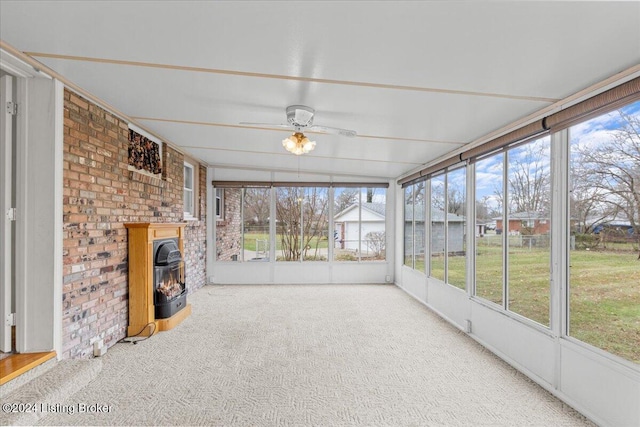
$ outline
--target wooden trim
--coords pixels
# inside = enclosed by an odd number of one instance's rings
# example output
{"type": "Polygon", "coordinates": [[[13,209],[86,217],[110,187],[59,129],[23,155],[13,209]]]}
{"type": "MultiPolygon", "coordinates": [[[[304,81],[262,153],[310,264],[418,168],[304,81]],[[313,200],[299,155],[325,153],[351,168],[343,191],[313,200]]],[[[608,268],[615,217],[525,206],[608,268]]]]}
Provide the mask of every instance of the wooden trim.
{"type": "Polygon", "coordinates": [[[36,60],[26,52],[22,52],[12,46],[6,42],[0,39],[0,48],[17,59],[33,67],[35,71],[40,73],[44,76],[56,79],[63,83],[66,88],[86,98],[97,105],[113,114],[122,120],[130,124],[131,123],[162,141],[179,153],[185,154],[182,148],[157,133],[150,130],[137,122],[131,117],[122,112],[118,109],[79,86],[47,66],[36,60]]]}
{"type": "MultiPolygon", "coordinates": [[[[596,83],[536,112],[528,115],[469,143],[468,144],[442,156],[426,165],[433,165],[446,160],[451,157],[463,155],[463,153],[467,152],[490,142],[507,134],[515,132],[519,129],[540,121],[561,111],[569,108],[608,90],[624,84],[640,75],[640,63],[620,72],[600,82],[596,83]]],[[[420,169],[415,169],[402,175],[398,178],[398,182],[406,182],[406,177],[415,177],[420,171],[420,169]]],[[[547,122],[546,127],[550,127],[547,122]]]]}
{"type": "Polygon", "coordinates": [[[326,84],[342,85],[383,89],[450,94],[457,95],[488,97],[550,103],[558,101],[558,99],[553,98],[517,95],[447,89],[402,85],[367,82],[317,78],[309,77],[263,73],[199,67],[176,65],[114,59],[46,53],[42,52],[24,52],[28,55],[36,57],[111,64],[155,68],[184,71],[250,77],[295,81],[326,84]]]}
{"type": "Polygon", "coordinates": [[[187,304],[184,308],[179,311],[169,318],[156,320],[156,331],[166,331],[172,329],[179,324],[185,319],[192,313],[192,308],[191,304],[187,304]]]}
{"type": "Polygon", "coordinates": [[[388,188],[390,183],[386,182],[331,182],[300,182],[280,181],[276,182],[266,181],[235,181],[213,180],[212,185],[217,188],[259,188],[282,187],[327,187],[338,188],[342,187],[369,188],[388,188]]]}
{"type": "Polygon", "coordinates": [[[56,355],[55,350],[50,352],[26,353],[14,354],[4,359],[0,360],[0,385],[2,385],[13,379],[38,366],[55,357],[56,355]]]}
{"type": "MultiPolygon", "coordinates": [[[[277,132],[286,132],[291,131],[288,129],[279,128],[264,126],[255,126],[235,124],[230,124],[211,122],[196,121],[175,119],[170,119],[136,116],[132,116],[133,119],[145,121],[154,121],[166,123],[172,123],[192,125],[220,127],[274,131],[277,132]]],[[[377,139],[397,141],[433,143],[446,144],[463,145],[467,142],[415,138],[387,136],[356,134],[354,138],[360,138],[377,139]]],[[[326,135],[326,133],[314,131],[305,130],[305,133],[321,135],[326,135]]],[[[206,147],[192,147],[187,148],[208,148],[206,147]]]]}

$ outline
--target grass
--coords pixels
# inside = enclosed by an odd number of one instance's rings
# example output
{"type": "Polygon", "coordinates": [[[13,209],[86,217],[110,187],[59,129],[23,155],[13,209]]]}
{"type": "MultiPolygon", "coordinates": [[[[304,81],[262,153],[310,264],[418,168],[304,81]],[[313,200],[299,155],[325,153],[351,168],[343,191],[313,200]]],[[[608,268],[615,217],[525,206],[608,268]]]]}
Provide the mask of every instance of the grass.
{"type": "Polygon", "coordinates": [[[254,233],[250,234],[246,233],[244,235],[244,249],[250,251],[256,251],[257,241],[262,240],[267,242],[267,247],[269,244],[269,234],[267,233],[259,234],[261,233],[254,233]]]}
{"type": "Polygon", "coordinates": [[[576,338],[640,364],[640,263],[637,259],[637,252],[581,251],[571,251],[570,323],[570,335],[576,338]]]}
{"type": "MultiPolygon", "coordinates": [[[[634,362],[640,364],[640,263],[637,259],[637,253],[630,245],[626,250],[612,251],[596,251],[576,250],[570,252],[570,335],[578,339],[634,362]]],[[[509,259],[509,310],[548,326],[549,320],[550,282],[549,251],[545,249],[510,248],[509,259]]],[[[502,259],[500,246],[479,246],[476,261],[476,294],[499,304],[503,304],[502,279],[502,259]]]]}

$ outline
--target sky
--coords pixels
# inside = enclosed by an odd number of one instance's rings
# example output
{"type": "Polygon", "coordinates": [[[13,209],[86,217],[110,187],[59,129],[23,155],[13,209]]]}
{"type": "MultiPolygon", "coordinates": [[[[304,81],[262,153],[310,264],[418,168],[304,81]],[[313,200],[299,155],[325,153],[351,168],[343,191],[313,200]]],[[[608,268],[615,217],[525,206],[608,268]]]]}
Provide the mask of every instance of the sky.
{"type": "MultiPolygon", "coordinates": [[[[599,145],[610,139],[610,132],[621,127],[623,121],[617,111],[614,111],[576,125],[570,128],[570,140],[572,151],[579,147],[587,147],[599,145]]],[[[490,206],[498,206],[498,200],[495,194],[501,184],[503,169],[502,153],[481,160],[476,163],[476,199],[488,197],[490,206]]],[[[640,100],[623,108],[624,113],[640,118],[640,100]]],[[[518,159],[525,162],[525,150],[518,148],[510,150],[510,159],[518,159]]],[[[549,143],[549,136],[535,141],[535,144],[549,143]]],[[[550,163],[548,157],[543,167],[548,170],[550,163]]]]}

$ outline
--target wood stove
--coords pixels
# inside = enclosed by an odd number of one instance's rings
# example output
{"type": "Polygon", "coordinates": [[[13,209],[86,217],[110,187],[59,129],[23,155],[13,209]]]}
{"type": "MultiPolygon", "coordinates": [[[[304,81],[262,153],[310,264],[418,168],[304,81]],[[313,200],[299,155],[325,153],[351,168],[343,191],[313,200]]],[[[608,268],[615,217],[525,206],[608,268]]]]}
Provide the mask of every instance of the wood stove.
{"type": "Polygon", "coordinates": [[[186,293],[184,269],[184,262],[178,246],[178,238],[164,240],[154,241],[154,295],[155,319],[162,319],[169,318],[184,307],[186,303],[186,293]]]}
{"type": "Polygon", "coordinates": [[[185,283],[188,278],[183,257],[184,245],[184,231],[185,223],[130,223],[124,225],[128,229],[129,297],[129,324],[127,330],[127,336],[149,336],[158,331],[166,331],[176,326],[191,314],[191,305],[186,302],[187,294],[185,283]]]}

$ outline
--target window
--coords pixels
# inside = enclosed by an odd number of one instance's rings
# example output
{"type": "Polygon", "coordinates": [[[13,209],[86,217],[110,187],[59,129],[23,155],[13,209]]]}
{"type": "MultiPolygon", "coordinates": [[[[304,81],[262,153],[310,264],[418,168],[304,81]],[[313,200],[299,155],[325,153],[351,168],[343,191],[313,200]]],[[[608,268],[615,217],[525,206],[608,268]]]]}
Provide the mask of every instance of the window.
{"type": "Polygon", "coordinates": [[[431,178],[431,222],[430,245],[431,252],[430,263],[430,276],[445,282],[445,262],[446,258],[445,237],[445,223],[446,219],[445,210],[446,199],[445,188],[445,175],[443,174],[431,178]]]}
{"type": "Polygon", "coordinates": [[[426,236],[425,224],[426,208],[426,181],[422,181],[414,184],[414,210],[413,214],[414,222],[413,234],[414,250],[414,267],[415,269],[426,273],[426,244],[425,240],[426,236]]]}
{"type": "Polygon", "coordinates": [[[447,282],[452,285],[462,289],[466,288],[466,168],[458,168],[447,173],[447,213],[446,217],[447,243],[447,282]]]}
{"type": "Polygon", "coordinates": [[[460,168],[434,176],[429,180],[422,183],[422,187],[416,197],[416,241],[426,241],[426,207],[430,208],[430,230],[428,237],[430,250],[429,255],[429,266],[426,265],[425,244],[417,245],[416,258],[416,269],[426,272],[432,277],[462,289],[466,289],[466,168],[460,168]],[[427,189],[430,189],[429,203],[427,205],[427,189]]]}
{"type": "Polygon", "coordinates": [[[373,261],[386,260],[386,189],[382,188],[360,187],[336,187],[334,191],[334,215],[333,252],[335,261],[373,261]]]}
{"type": "Polygon", "coordinates": [[[374,187],[286,186],[274,186],[270,183],[251,182],[245,187],[230,187],[222,186],[216,189],[216,213],[224,213],[224,220],[216,221],[216,261],[293,261],[297,262],[316,261],[329,261],[332,252],[334,261],[386,261],[386,188],[381,186],[374,187]],[[334,229],[330,230],[330,214],[333,215],[334,229]],[[333,202],[333,213],[329,208],[333,202]],[[275,213],[271,210],[275,203],[275,213]]]}
{"type": "Polygon", "coordinates": [[[519,314],[546,326],[549,326],[550,302],[551,252],[550,247],[550,180],[550,137],[547,136],[507,150],[507,203],[508,209],[507,226],[507,268],[508,310],[519,314]]]}
{"type": "Polygon", "coordinates": [[[328,261],[328,187],[279,187],[275,189],[276,195],[276,261],[328,261]]]}
{"type": "Polygon", "coordinates": [[[404,231],[405,247],[404,265],[426,273],[427,265],[426,226],[426,194],[428,181],[424,180],[405,187],[404,231]]]}
{"type": "Polygon", "coordinates": [[[501,153],[478,160],[475,164],[475,216],[476,220],[475,233],[475,294],[489,301],[503,305],[503,249],[502,226],[503,218],[502,199],[504,154],[501,153]]]}
{"type": "Polygon", "coordinates": [[[361,208],[361,196],[359,188],[334,188],[334,220],[333,243],[333,255],[335,261],[358,261],[360,250],[361,226],[360,224],[362,215],[361,208]]]}
{"type": "Polygon", "coordinates": [[[194,176],[194,168],[192,164],[185,162],[184,165],[184,189],[183,193],[184,195],[183,199],[184,205],[184,214],[185,218],[191,218],[195,217],[194,188],[195,177],[194,176]]]}
{"type": "Polygon", "coordinates": [[[242,190],[242,217],[242,235],[243,261],[269,261],[271,257],[270,244],[270,188],[246,188],[242,190]]]}
{"type": "Polygon", "coordinates": [[[220,188],[216,188],[215,191],[215,216],[216,220],[224,220],[224,190],[220,188]]]}
{"type": "Polygon", "coordinates": [[[413,194],[415,185],[410,185],[404,188],[404,265],[405,265],[413,269],[414,265],[413,249],[414,241],[413,243],[414,235],[414,196],[413,194]]]}
{"type": "Polygon", "coordinates": [[[475,163],[475,207],[476,211],[475,234],[475,295],[500,305],[504,308],[548,327],[550,319],[551,252],[550,247],[550,181],[550,138],[548,136],[509,148],[497,154],[479,159],[475,163]]]}
{"type": "Polygon", "coordinates": [[[329,187],[307,187],[302,189],[303,196],[302,211],[303,219],[302,224],[303,224],[301,240],[302,242],[302,259],[306,261],[328,261],[328,247],[329,235],[328,231],[329,223],[329,187]]]}
{"type": "Polygon", "coordinates": [[[636,363],[640,363],[640,324],[638,320],[640,316],[640,271],[638,257],[640,242],[640,147],[640,101],[569,128],[569,220],[570,228],[569,251],[569,335],[577,339],[636,363]]]}

